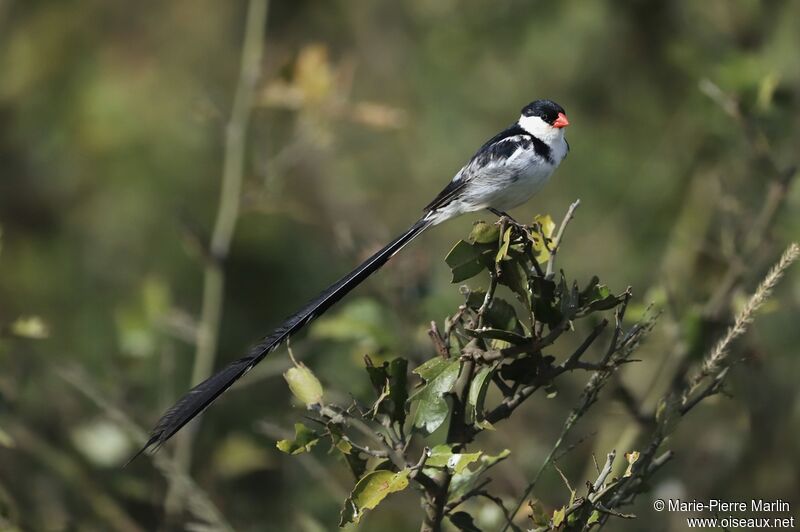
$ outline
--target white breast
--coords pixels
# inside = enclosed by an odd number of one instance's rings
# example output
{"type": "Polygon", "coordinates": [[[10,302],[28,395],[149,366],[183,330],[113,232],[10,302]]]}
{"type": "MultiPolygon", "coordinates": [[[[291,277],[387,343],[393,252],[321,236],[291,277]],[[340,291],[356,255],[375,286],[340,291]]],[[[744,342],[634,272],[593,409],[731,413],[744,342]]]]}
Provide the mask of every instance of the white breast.
{"type": "Polygon", "coordinates": [[[548,136],[546,143],[550,148],[549,158],[544,158],[537,154],[534,146],[529,142],[525,148],[519,148],[507,158],[489,162],[474,160],[457,174],[453,181],[465,180],[465,185],[450,203],[432,213],[433,221],[437,223],[464,213],[476,211],[491,207],[503,211],[507,211],[524,203],[543,188],[554,171],[565,157],[568,149],[562,130],[550,127],[557,133],[548,136]]]}

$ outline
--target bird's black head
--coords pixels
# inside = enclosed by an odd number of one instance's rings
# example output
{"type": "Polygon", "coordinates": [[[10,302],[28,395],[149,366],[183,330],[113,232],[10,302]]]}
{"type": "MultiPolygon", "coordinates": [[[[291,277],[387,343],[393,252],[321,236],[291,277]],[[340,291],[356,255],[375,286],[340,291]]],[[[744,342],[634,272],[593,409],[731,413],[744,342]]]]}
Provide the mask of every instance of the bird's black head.
{"type": "Polygon", "coordinates": [[[558,103],[545,99],[541,99],[532,102],[523,108],[521,112],[522,116],[527,117],[537,117],[553,127],[564,127],[570,123],[566,120],[566,115],[564,110],[558,103]]]}

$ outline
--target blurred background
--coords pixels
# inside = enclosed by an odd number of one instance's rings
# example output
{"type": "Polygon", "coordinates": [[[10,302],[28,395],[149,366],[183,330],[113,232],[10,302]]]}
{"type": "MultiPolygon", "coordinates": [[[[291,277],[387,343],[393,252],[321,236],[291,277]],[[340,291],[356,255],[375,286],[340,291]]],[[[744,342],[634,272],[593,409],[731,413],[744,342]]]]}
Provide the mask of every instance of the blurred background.
{"type": "MultiPolygon", "coordinates": [[[[633,286],[632,320],[653,301],[664,313],[634,364],[617,380],[649,409],[680,366],[699,360],[789,241],[800,236],[800,190],[791,183],[800,145],[800,2],[750,0],[582,2],[411,0],[404,2],[272,1],[267,11],[246,140],[238,222],[225,261],[219,336],[213,368],[232,360],[308,299],[408,226],[483,141],[515,120],[522,105],[541,97],[553,98],[568,110],[570,154],[544,192],[512,214],[524,222],[543,212],[558,220],[576,197],[582,202],[558,260],[569,276],[585,280],[596,274],[616,293],[633,286]]],[[[335,530],[340,506],[353,484],[346,467],[320,449],[299,459],[282,454],[274,446],[305,413],[293,403],[281,374],[289,364],[283,347],[205,414],[193,439],[164,447],[162,468],[146,457],[121,470],[159,414],[187,389],[198,364],[195,343],[210,267],[206,250],[220,203],[226,132],[236,91],[248,10],[246,1],[107,2],[100,0],[0,0],[0,528],[10,530],[177,530],[203,523],[219,530],[335,530]]],[[[656,494],[689,499],[784,499],[800,518],[800,356],[800,271],[793,269],[733,353],[745,360],[732,374],[728,397],[716,397],[691,412],[667,444],[677,455],[651,486],[656,494]]],[[[371,400],[362,357],[408,356],[415,364],[433,355],[426,333],[430,320],[442,321],[463,300],[442,258],[483,213],[430,230],[291,345],[334,395],[371,400]]],[[[493,473],[493,489],[505,498],[519,495],[552,445],[585,380],[576,374],[552,400],[539,396],[480,443],[488,449],[511,448],[512,456],[493,473]]],[[[591,455],[636,449],[637,423],[610,389],[576,431],[583,439],[558,464],[577,486],[592,476],[591,455]]],[[[422,517],[417,494],[410,490],[390,498],[361,522],[361,530],[416,530],[422,517]]],[[[639,519],[609,524],[611,530],[683,530],[679,514],[653,512],[652,495],[642,495],[630,509],[639,519]]],[[[551,511],[569,496],[557,474],[549,469],[533,494],[551,511]]],[[[500,528],[497,509],[472,507],[486,531],[500,528]]]]}

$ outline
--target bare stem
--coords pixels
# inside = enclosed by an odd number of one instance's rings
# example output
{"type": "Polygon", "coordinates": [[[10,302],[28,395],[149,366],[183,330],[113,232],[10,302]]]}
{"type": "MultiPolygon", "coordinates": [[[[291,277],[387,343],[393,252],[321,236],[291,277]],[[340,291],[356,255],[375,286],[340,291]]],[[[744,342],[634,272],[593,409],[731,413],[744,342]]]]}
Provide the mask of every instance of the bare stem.
{"type": "Polygon", "coordinates": [[[550,278],[553,274],[555,266],[556,257],[561,244],[564,233],[567,225],[573,219],[575,210],[580,206],[580,199],[576,199],[569,207],[565,216],[561,223],[556,237],[554,246],[550,251],[550,255],[547,266],[545,276],[546,278],[550,278]]]}
{"type": "MultiPolygon", "coordinates": [[[[241,189],[243,179],[247,129],[251,114],[256,86],[260,74],[268,4],[268,0],[251,0],[248,5],[239,78],[232,106],[231,115],[225,129],[225,141],[222,183],[217,213],[209,248],[209,260],[205,262],[201,314],[198,326],[191,384],[195,385],[208,377],[213,369],[217,347],[224,292],[223,264],[228,254],[239,213],[241,189]]],[[[175,460],[181,472],[189,471],[192,457],[192,446],[197,423],[188,428],[176,436],[175,460]]],[[[183,494],[177,483],[171,483],[166,501],[167,514],[178,515],[183,505],[183,494]]]]}

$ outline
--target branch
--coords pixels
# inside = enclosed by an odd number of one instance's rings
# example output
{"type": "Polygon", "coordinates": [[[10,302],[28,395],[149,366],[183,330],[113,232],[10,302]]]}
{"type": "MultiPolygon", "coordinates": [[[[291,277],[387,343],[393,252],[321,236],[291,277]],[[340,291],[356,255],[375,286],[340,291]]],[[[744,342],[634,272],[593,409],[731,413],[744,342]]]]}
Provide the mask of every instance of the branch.
{"type": "MultiPolygon", "coordinates": [[[[625,362],[646,333],[652,330],[656,316],[647,319],[633,326],[628,332],[623,335],[622,321],[631,296],[629,288],[626,296],[615,312],[615,330],[608,348],[601,361],[599,370],[594,371],[584,388],[579,405],[572,409],[565,421],[560,434],[558,438],[539,468],[533,479],[529,482],[511,514],[515,516],[533,490],[544,471],[551,462],[567,435],[595,401],[612,372],[619,364],[625,362]]],[[[599,324],[577,351],[584,352],[589,338],[596,338],[602,329],[599,324]]],[[[514,524],[509,520],[504,525],[503,532],[514,524]]],[[[567,361],[574,359],[573,365],[579,358],[574,353],[567,361]]],[[[566,369],[561,365],[562,371],[566,369]]]]}
{"type": "Polygon", "coordinates": [[[552,250],[550,250],[550,254],[545,275],[548,279],[552,277],[554,271],[556,256],[559,250],[566,227],[571,220],[573,219],[575,210],[580,206],[580,199],[576,199],[569,207],[565,216],[560,226],[556,237],[555,244],[552,250]]]}
{"type": "Polygon", "coordinates": [[[372,427],[362,420],[345,410],[335,409],[329,406],[319,405],[312,405],[319,415],[328,420],[334,423],[342,423],[353,428],[382,447],[387,456],[391,459],[392,463],[399,469],[405,468],[408,464],[404,456],[392,445],[387,440],[384,434],[380,431],[372,427]]]}
{"type": "Polygon", "coordinates": [[[616,457],[616,451],[612,450],[611,452],[607,454],[607,458],[606,462],[604,466],[600,472],[596,480],[592,486],[592,493],[598,492],[603,486],[608,476],[612,472],[613,463],[616,457]]]}
{"type": "Polygon", "coordinates": [[[726,367],[718,373],[711,384],[693,397],[689,398],[681,406],[679,410],[682,416],[686,414],[698,404],[706,398],[716,394],[720,391],[730,368],[731,367],[726,367]]]}
{"type": "MultiPolygon", "coordinates": [[[[518,389],[515,393],[507,397],[496,407],[486,415],[486,419],[493,424],[510,416],[523,402],[540,388],[552,382],[555,378],[564,373],[576,369],[581,369],[597,371],[608,371],[615,369],[615,365],[581,363],[580,358],[601,333],[607,325],[607,319],[599,323],[570,357],[562,364],[553,368],[550,372],[539,376],[531,383],[518,389]]],[[[544,343],[560,329],[556,328],[549,336],[535,343],[544,343]]],[[[560,331],[555,337],[561,334],[560,331]]]]}
{"type": "Polygon", "coordinates": [[[449,354],[445,340],[442,336],[435,321],[431,321],[430,330],[429,328],[428,334],[431,340],[438,355],[443,358],[447,358],[449,354]]]}
{"type": "Polygon", "coordinates": [[[578,362],[580,358],[602,332],[608,324],[608,319],[603,319],[593,330],[576,350],[568,359],[565,363],[565,366],[569,367],[578,362]]]}
{"type": "Polygon", "coordinates": [[[431,449],[427,446],[423,448],[421,456],[417,464],[410,467],[411,471],[410,478],[415,480],[427,491],[435,491],[438,487],[435,481],[422,471],[423,470],[431,453],[431,449]]]}

